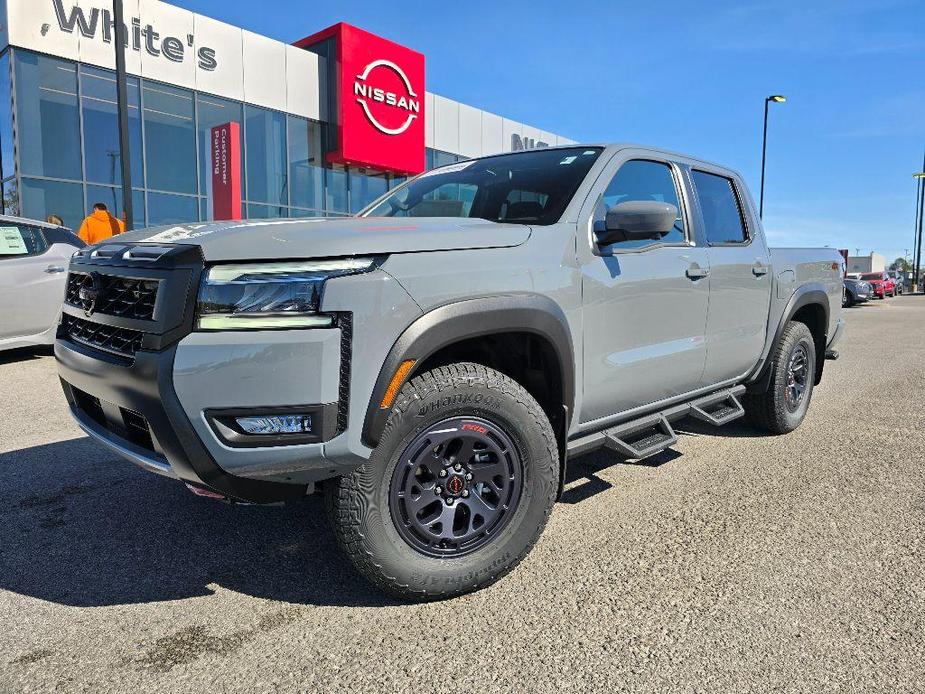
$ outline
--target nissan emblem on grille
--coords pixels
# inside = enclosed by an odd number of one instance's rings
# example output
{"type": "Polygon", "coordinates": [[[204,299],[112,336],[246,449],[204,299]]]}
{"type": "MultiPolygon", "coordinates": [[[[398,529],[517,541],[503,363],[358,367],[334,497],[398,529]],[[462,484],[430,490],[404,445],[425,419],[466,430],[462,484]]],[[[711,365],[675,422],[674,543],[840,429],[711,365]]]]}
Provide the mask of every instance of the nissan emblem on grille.
{"type": "Polygon", "coordinates": [[[84,277],[80,287],[78,296],[82,302],[89,302],[84,311],[86,316],[90,317],[95,310],[97,301],[101,298],[102,290],[102,284],[99,272],[92,272],[84,277]]]}

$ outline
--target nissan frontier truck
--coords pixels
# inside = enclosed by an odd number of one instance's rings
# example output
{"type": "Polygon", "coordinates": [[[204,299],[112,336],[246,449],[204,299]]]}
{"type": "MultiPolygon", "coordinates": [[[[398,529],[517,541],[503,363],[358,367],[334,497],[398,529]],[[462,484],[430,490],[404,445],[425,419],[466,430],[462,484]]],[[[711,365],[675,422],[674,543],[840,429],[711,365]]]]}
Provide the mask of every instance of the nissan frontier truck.
{"type": "Polygon", "coordinates": [[[677,443],[676,421],[689,416],[718,427],[743,417],[768,434],[786,434],[801,424],[841,334],[843,259],[835,249],[769,249],[752,197],[737,172],[688,156],[639,146],[612,144],[546,148],[475,159],[429,171],[394,188],[355,217],[215,222],[155,228],[129,233],[74,254],[55,351],[63,388],[76,423],[106,448],[149,471],[182,481],[195,493],[236,502],[279,504],[323,491],[340,546],[362,574],[389,593],[410,600],[437,600],[485,587],[511,571],[535,545],[562,490],[569,458],[602,447],[625,459],[645,459],[677,443]]]}

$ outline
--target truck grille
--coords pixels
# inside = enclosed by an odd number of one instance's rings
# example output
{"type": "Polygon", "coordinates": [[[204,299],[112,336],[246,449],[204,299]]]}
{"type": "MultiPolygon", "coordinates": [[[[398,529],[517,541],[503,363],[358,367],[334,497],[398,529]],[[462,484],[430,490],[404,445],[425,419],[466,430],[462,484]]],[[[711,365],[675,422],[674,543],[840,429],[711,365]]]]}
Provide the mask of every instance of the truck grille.
{"type": "Polygon", "coordinates": [[[68,277],[65,302],[86,311],[92,308],[94,313],[143,320],[153,320],[154,309],[159,285],[159,280],[138,279],[97,273],[82,273],[72,272],[68,277]],[[80,290],[85,287],[97,289],[98,297],[95,302],[80,297],[80,290]]]}
{"type": "Polygon", "coordinates": [[[139,331],[100,324],[65,314],[62,318],[62,328],[64,333],[74,341],[108,352],[127,357],[133,358],[141,345],[143,334],[139,331]]]}

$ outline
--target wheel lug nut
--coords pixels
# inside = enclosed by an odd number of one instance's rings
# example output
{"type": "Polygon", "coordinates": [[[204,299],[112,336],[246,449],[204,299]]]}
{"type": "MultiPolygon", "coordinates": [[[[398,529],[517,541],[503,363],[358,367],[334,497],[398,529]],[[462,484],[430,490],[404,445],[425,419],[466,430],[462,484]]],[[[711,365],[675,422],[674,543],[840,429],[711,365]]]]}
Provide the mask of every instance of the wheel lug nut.
{"type": "Polygon", "coordinates": [[[468,497],[469,495],[469,490],[464,489],[461,494],[462,497],[468,497]]]}
{"type": "Polygon", "coordinates": [[[467,481],[471,481],[473,479],[473,475],[472,473],[468,473],[464,476],[467,481]]]}
{"type": "Polygon", "coordinates": [[[434,489],[434,491],[436,495],[440,495],[442,493],[442,489],[440,486],[436,486],[434,489]]]}
{"type": "Polygon", "coordinates": [[[447,472],[446,469],[441,469],[438,474],[442,478],[447,476],[447,472]]]}
{"type": "Polygon", "coordinates": [[[456,463],[454,466],[454,470],[458,472],[462,470],[462,466],[460,463],[456,463]]]}

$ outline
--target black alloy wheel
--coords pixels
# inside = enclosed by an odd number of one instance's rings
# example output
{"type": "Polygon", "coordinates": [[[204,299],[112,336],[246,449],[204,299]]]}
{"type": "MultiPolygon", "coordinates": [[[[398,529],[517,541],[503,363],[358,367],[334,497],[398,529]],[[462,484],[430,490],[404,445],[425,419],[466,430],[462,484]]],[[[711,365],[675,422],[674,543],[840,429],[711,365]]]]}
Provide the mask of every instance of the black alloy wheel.
{"type": "Polygon", "coordinates": [[[477,550],[498,534],[517,509],[523,484],[523,465],[512,439],[496,424],[480,418],[452,418],[438,422],[416,437],[403,453],[393,473],[390,488],[390,511],[398,532],[411,547],[427,556],[458,557],[477,550]]]}
{"type": "Polygon", "coordinates": [[[809,376],[809,358],[804,344],[798,343],[791,353],[788,366],[785,385],[785,401],[790,412],[794,412],[799,409],[806,392],[809,376]]]}

